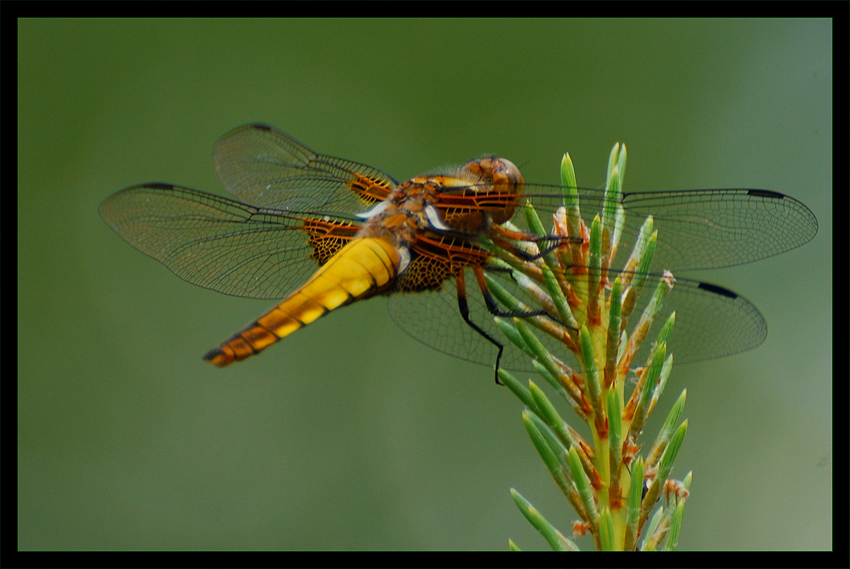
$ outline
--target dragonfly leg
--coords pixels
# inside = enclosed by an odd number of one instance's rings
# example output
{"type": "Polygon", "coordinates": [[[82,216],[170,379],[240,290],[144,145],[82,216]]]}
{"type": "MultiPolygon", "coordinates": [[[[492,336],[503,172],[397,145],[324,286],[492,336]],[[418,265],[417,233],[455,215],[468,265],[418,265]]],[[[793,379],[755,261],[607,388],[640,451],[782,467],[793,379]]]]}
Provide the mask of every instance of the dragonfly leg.
{"type": "Polygon", "coordinates": [[[547,311],[542,309],[522,311],[508,311],[501,309],[490,291],[483,274],[483,271],[480,266],[474,266],[473,270],[486,306],[489,312],[495,316],[508,317],[552,316],[547,311]]]}
{"type": "MultiPolygon", "coordinates": [[[[527,262],[536,260],[553,251],[559,247],[567,245],[573,242],[571,238],[559,236],[551,236],[539,237],[533,240],[536,244],[545,243],[552,243],[536,253],[530,253],[517,246],[511,242],[494,236],[491,238],[496,245],[514,255],[520,259],[527,262]]],[[[525,242],[532,242],[530,236],[525,242]]]]}
{"type": "Polygon", "coordinates": [[[492,225],[491,230],[491,238],[496,244],[524,261],[533,261],[540,258],[559,247],[583,242],[581,238],[553,234],[542,236],[530,233],[508,229],[500,225],[492,225]],[[542,250],[535,254],[530,253],[517,246],[512,242],[519,242],[534,243],[539,245],[544,244],[542,250]]]}
{"type": "Polygon", "coordinates": [[[504,345],[494,338],[470,318],[467,298],[466,293],[464,270],[460,270],[456,278],[456,285],[459,310],[464,322],[498,349],[495,367],[495,382],[499,385],[503,385],[498,376],[498,372],[500,368],[500,362],[504,349],[504,345]]]}

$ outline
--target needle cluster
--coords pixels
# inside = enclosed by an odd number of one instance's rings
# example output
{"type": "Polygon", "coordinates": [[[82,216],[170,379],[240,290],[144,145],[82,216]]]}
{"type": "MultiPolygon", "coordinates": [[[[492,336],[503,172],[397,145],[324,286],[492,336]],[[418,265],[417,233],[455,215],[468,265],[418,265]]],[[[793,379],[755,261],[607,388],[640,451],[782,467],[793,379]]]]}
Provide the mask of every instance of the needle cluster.
{"type": "MultiPolygon", "coordinates": [[[[493,263],[504,263],[523,298],[488,280],[492,293],[509,311],[536,313],[530,317],[495,320],[506,338],[528,354],[537,372],[571,408],[590,433],[585,436],[562,417],[541,387],[529,380],[527,386],[503,369],[498,377],[526,405],[521,417],[531,440],[557,484],[579,516],[572,529],[574,535],[590,534],[602,550],[675,549],[691,478],[690,472],[681,482],[667,479],[687,429],[687,421],[679,422],[687,393],[682,392],[646,454],[641,433],[665,386],[672,369],[673,355],[666,352],[676,315],[672,313],[655,339],[646,336],[661,307],[666,293],[676,284],[672,274],[658,281],[656,289],[643,291],[644,276],[649,270],[657,238],[651,217],[647,218],[624,267],[612,267],[625,217],[621,201],[626,159],[626,146],[617,144],[610,154],[604,206],[587,225],[582,217],[573,166],[568,154],[562,160],[561,171],[564,205],[554,217],[548,232],[530,204],[525,205],[527,226],[542,239],[530,244],[527,258],[495,254],[493,263]],[[538,338],[540,332],[559,339],[565,348],[563,354],[550,352],[538,338]],[[654,342],[647,362],[634,362],[639,347],[648,340],[654,342]],[[640,314],[632,314],[641,294],[652,295],[640,314]],[[579,362],[574,368],[565,362],[579,362]]],[[[512,488],[511,494],[522,512],[555,550],[576,549],[576,544],[551,525],[532,504],[512,488]]]]}

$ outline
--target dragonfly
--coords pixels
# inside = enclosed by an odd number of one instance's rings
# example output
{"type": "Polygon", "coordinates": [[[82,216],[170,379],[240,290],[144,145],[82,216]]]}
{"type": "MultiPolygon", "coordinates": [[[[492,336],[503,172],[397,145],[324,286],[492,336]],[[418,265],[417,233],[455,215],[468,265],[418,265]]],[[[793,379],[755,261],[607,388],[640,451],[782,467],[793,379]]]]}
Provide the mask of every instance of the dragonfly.
{"type": "MultiPolygon", "coordinates": [[[[219,179],[233,199],[163,182],[128,187],[108,197],[100,206],[101,218],[126,241],[192,284],[234,296],[278,301],[270,310],[208,352],[203,359],[220,368],[250,357],[337,308],[375,296],[387,296],[392,319],[409,335],[442,352],[481,364],[523,372],[533,369],[530,357],[511,344],[501,341],[492,315],[558,317],[538,307],[522,314],[498,307],[489,290],[488,277],[516,289],[516,278],[493,262],[493,244],[521,260],[535,259],[528,246],[544,253],[567,243],[566,237],[533,235],[514,214],[529,200],[542,217],[556,214],[566,201],[560,186],[526,183],[518,168],[507,159],[489,156],[469,161],[459,168],[422,175],[400,182],[382,170],[357,162],[318,153],[289,135],[267,124],[246,124],[225,134],[214,146],[214,162],[219,179]]],[[[667,271],[703,270],[748,263],[788,251],[811,240],[817,232],[817,218],[803,203],[775,191],[751,189],[704,189],[623,193],[618,200],[626,214],[620,237],[625,246],[636,242],[645,217],[652,215],[659,235],[653,263],[667,271]]],[[[722,286],[680,277],[664,302],[664,313],[678,310],[671,348],[679,363],[712,359],[753,349],[764,341],[768,329],[763,315],[751,301],[722,286]]],[[[600,211],[605,203],[603,189],[575,188],[582,210],[600,211]]],[[[643,273],[648,287],[670,277],[668,272],[643,273]]]]}

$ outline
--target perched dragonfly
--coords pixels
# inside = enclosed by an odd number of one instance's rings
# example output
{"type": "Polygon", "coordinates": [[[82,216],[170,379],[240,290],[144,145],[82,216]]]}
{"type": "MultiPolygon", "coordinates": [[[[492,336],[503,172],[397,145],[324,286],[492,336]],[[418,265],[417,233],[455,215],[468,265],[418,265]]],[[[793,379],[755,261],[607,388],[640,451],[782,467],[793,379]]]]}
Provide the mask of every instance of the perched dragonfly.
{"type": "MultiPolygon", "coordinates": [[[[510,273],[493,267],[484,240],[520,257],[529,242],[544,250],[559,246],[561,237],[540,237],[506,224],[527,198],[541,215],[554,213],[565,199],[559,186],[527,184],[512,162],[492,156],[470,161],[454,171],[418,176],[401,183],[379,169],[345,159],[319,154],[285,133],[265,124],[248,124],[225,134],[214,147],[214,161],[220,181],[236,200],[170,184],[152,183],[130,187],[108,197],[99,208],[102,218],[125,240],[188,282],[229,295],[283,301],[203,357],[217,367],[248,358],[336,308],[373,296],[387,295],[394,320],[406,333],[441,351],[473,362],[518,370],[532,369],[528,355],[499,341],[492,314],[507,314],[492,301],[485,274],[516,288],[510,273]]],[[[654,265],[672,271],[718,268],[755,261],[793,249],[814,238],[818,221],[805,204],[772,190],[722,189],[625,193],[619,198],[626,214],[620,241],[632,245],[645,218],[652,214],[659,236],[654,265]]],[[[752,303],[726,288],[680,277],[665,301],[665,311],[678,310],[671,348],[679,363],[714,358],[753,349],[766,338],[766,320],[752,303]]],[[[577,193],[583,211],[600,211],[603,203],[603,190],[580,188],[577,193]]],[[[648,285],[670,277],[653,272],[646,274],[648,285]]]]}

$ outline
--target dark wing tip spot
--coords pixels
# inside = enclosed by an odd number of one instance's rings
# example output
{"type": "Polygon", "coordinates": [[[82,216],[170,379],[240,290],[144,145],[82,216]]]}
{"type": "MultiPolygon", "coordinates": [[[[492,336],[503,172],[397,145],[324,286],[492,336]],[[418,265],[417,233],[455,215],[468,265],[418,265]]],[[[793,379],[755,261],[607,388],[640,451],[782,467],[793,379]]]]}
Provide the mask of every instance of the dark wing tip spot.
{"type": "Polygon", "coordinates": [[[145,184],[145,187],[153,189],[158,189],[171,190],[175,188],[174,184],[159,182],[153,182],[151,183],[145,184]]]}
{"type": "Polygon", "coordinates": [[[752,189],[748,191],[748,195],[752,196],[759,197],[774,199],[784,199],[786,196],[783,194],[770,190],[752,189]]]}
{"type": "Polygon", "coordinates": [[[726,288],[721,286],[703,282],[698,284],[698,288],[723,296],[734,299],[738,298],[738,295],[734,292],[726,288]]]}

